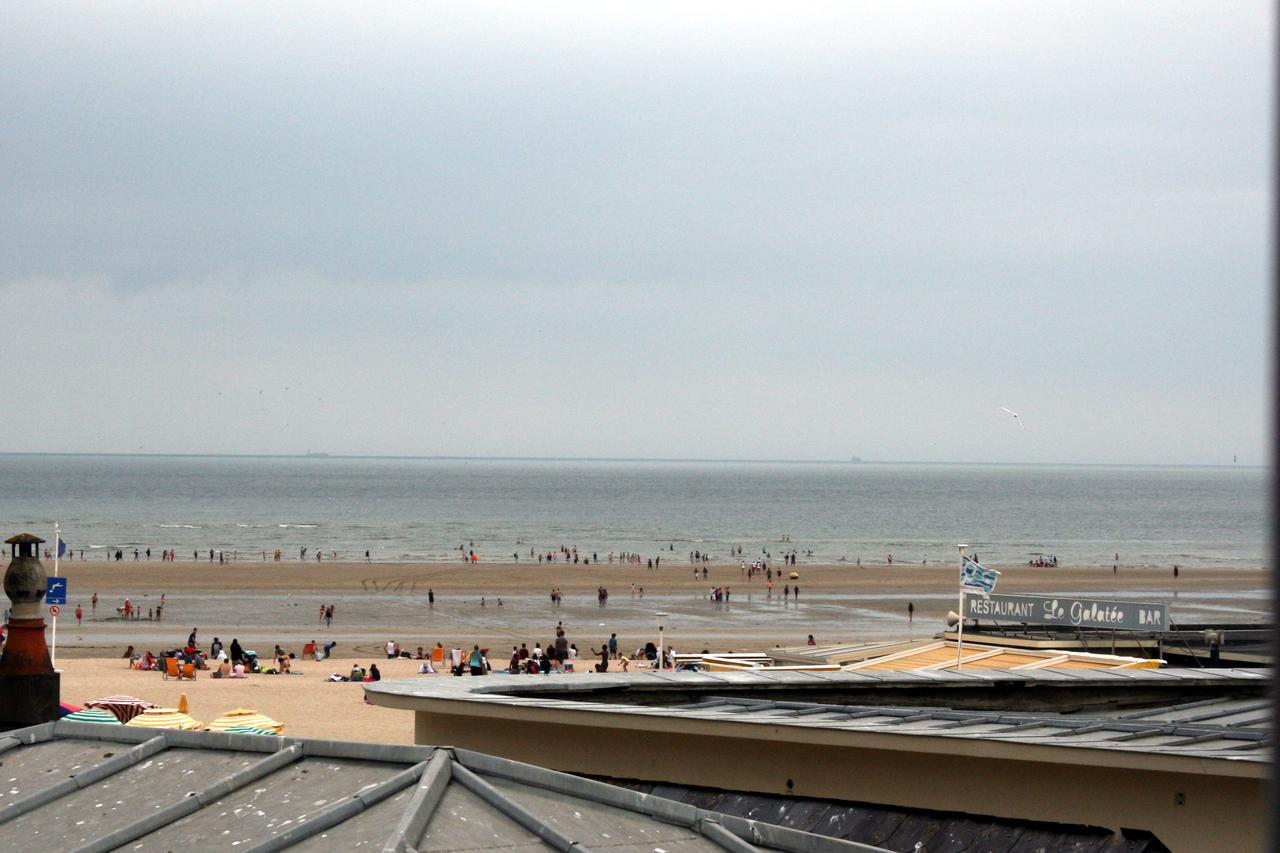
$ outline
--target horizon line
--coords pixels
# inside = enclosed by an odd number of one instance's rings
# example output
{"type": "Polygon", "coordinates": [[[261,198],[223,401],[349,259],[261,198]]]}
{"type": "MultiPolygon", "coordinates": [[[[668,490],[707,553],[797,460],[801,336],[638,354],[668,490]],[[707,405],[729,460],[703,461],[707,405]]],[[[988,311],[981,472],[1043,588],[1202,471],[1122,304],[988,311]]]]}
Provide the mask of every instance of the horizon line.
{"type": "Polygon", "coordinates": [[[264,459],[452,461],[569,462],[598,462],[744,464],[891,465],[917,465],[1085,467],[1182,468],[1236,468],[1265,469],[1270,466],[1245,463],[1183,463],[1059,462],[947,460],[837,459],[758,458],[561,456],[365,454],[323,453],[274,453],[99,451],[0,451],[0,457],[58,457],[264,459]]]}

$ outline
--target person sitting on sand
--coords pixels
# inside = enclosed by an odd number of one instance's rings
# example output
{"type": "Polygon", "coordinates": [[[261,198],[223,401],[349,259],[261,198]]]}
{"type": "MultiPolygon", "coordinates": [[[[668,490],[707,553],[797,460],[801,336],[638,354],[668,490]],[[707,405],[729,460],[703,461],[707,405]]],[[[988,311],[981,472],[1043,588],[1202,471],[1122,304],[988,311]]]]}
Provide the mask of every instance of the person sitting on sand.
{"type": "Polygon", "coordinates": [[[232,678],[247,678],[245,666],[242,662],[234,664],[232,678]]]}
{"type": "Polygon", "coordinates": [[[369,674],[366,680],[372,682],[376,682],[381,680],[381,675],[376,663],[371,663],[369,670],[369,674]]]}
{"type": "MultiPolygon", "coordinates": [[[[599,664],[595,665],[595,672],[600,673],[608,672],[609,666],[609,654],[607,640],[603,644],[599,652],[600,660],[599,664]]],[[[594,649],[592,654],[597,654],[594,649]]]]}
{"type": "Polygon", "coordinates": [[[365,677],[365,671],[357,664],[353,664],[349,677],[350,681],[363,681],[365,677]]]}
{"type": "Polygon", "coordinates": [[[219,657],[217,670],[213,673],[213,677],[222,678],[227,678],[231,676],[231,665],[229,660],[223,652],[219,657]]]}
{"type": "Polygon", "coordinates": [[[425,659],[424,654],[424,648],[420,646],[421,647],[417,647],[416,658],[417,660],[421,660],[425,659]]]}

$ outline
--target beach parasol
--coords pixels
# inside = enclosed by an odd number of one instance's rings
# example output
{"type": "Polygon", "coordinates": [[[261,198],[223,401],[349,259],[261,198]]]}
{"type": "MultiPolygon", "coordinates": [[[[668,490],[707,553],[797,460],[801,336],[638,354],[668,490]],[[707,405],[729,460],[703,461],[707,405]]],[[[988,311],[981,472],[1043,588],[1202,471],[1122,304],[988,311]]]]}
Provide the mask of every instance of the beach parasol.
{"type": "Polygon", "coordinates": [[[70,714],[83,710],[79,707],[65,702],[60,702],[58,713],[59,717],[64,717],[70,714]]]}
{"type": "Polygon", "coordinates": [[[274,734],[283,734],[284,724],[274,720],[252,709],[238,708],[224,714],[210,723],[207,728],[211,731],[228,731],[234,728],[242,728],[246,727],[267,730],[274,734]]]}
{"type": "Polygon", "coordinates": [[[224,730],[224,733],[233,734],[249,734],[271,736],[279,736],[280,732],[249,726],[235,726],[224,730]]]}
{"type": "Polygon", "coordinates": [[[85,708],[97,708],[109,711],[115,715],[122,723],[128,723],[131,719],[149,708],[156,708],[155,704],[146,701],[135,697],[124,695],[115,695],[93,700],[85,704],[85,708]]]}
{"type": "Polygon", "coordinates": [[[121,725],[120,721],[112,712],[102,709],[82,709],[69,714],[62,718],[67,721],[93,723],[115,725],[121,725]]]}
{"type": "Polygon", "coordinates": [[[203,724],[189,716],[171,708],[148,708],[128,722],[128,726],[164,729],[193,730],[203,728],[203,724]]]}

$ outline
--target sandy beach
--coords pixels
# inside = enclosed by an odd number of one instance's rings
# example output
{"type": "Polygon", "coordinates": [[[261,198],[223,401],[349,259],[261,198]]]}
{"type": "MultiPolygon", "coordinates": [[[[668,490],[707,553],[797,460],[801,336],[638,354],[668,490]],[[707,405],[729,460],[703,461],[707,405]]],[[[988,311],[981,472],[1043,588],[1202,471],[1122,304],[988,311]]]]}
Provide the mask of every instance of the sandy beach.
{"type": "MultiPolygon", "coordinates": [[[[494,667],[505,666],[512,645],[549,642],[559,622],[585,658],[614,632],[624,653],[656,638],[656,612],[665,611],[666,640],[680,650],[722,650],[801,645],[812,632],[821,643],[928,636],[940,630],[946,612],[956,607],[956,568],[951,565],[798,565],[799,580],[777,579],[771,596],[762,577],[747,581],[736,566],[712,565],[705,581],[688,563],[667,565],[657,572],[630,566],[408,564],[241,562],[231,565],[153,562],[63,563],[61,574],[69,578],[70,602],[59,622],[57,650],[64,700],[76,705],[105,694],[128,693],[162,705],[174,705],[185,691],[194,717],[207,721],[234,707],[248,706],[286,722],[290,735],[411,742],[412,716],[366,705],[356,684],[326,682],[331,672],[348,673],[353,662],[378,663],[384,678],[417,677],[418,661],[386,661],[382,646],[391,638],[413,654],[418,646],[489,647],[494,667]],[[216,680],[203,671],[195,682],[164,680],[159,673],[131,671],[120,656],[127,645],[157,652],[180,645],[194,626],[204,648],[216,636],[268,655],[276,643],[298,654],[306,641],[338,642],[330,661],[296,661],[296,675],[255,675],[243,680],[216,680]],[[142,609],[142,619],[126,621],[115,613],[126,597],[142,609]],[[711,586],[729,586],[730,601],[718,604],[706,600],[711,586]],[[321,604],[335,604],[335,619],[328,628],[317,618],[321,604]],[[164,621],[146,619],[164,594],[164,621]],[[782,595],[782,587],[799,583],[800,600],[782,595]],[[563,592],[563,604],[553,607],[549,594],[553,586],[563,592]],[[602,585],[609,589],[608,603],[601,607],[596,593],[602,585]],[[83,624],[75,625],[75,606],[83,607],[83,624]],[[914,620],[907,620],[907,602],[914,604],[914,620]],[[95,612],[89,602],[94,591],[100,598],[95,612]]],[[[1065,593],[1169,602],[1175,621],[1259,622],[1269,615],[1269,575],[1265,569],[1182,569],[1176,581],[1170,569],[1001,566],[1000,592],[1065,593]]]]}

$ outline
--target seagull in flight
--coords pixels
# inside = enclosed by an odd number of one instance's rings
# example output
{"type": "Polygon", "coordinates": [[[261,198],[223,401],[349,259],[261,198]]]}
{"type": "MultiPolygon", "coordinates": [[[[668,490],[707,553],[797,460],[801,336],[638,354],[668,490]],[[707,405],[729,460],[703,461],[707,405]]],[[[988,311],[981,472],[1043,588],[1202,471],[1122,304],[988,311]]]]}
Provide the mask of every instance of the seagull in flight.
{"type": "Polygon", "coordinates": [[[1011,415],[1017,422],[1022,429],[1025,429],[1025,425],[1021,419],[1020,415],[1016,412],[1004,406],[999,406],[1003,411],[1011,415]]]}

